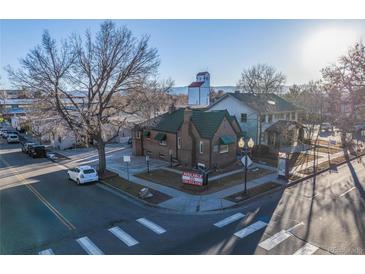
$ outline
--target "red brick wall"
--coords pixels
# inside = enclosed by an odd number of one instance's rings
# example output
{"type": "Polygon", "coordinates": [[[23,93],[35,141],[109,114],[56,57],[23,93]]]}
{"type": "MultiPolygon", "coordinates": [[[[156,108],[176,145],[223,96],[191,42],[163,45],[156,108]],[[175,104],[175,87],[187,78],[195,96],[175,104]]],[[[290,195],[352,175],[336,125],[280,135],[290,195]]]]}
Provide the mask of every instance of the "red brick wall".
{"type": "Polygon", "coordinates": [[[212,155],[212,167],[214,167],[215,163],[219,168],[224,167],[229,165],[235,162],[236,161],[237,149],[237,138],[236,133],[225,117],[224,120],[217,131],[216,134],[213,139],[212,144],[212,152],[214,149],[214,145],[218,145],[218,152],[213,152],[212,155]],[[219,153],[220,137],[224,135],[230,135],[235,137],[235,143],[229,145],[229,149],[227,153],[219,153]]]}
{"type": "Polygon", "coordinates": [[[158,158],[168,161],[170,160],[169,156],[169,152],[171,149],[172,155],[175,159],[176,157],[176,136],[174,133],[170,133],[162,132],[162,133],[166,134],[166,145],[160,145],[159,141],[154,139],[155,137],[159,132],[159,131],[154,130],[150,130],[150,134],[149,138],[143,136],[143,142],[144,152],[146,155],[149,151],[151,153],[150,156],[154,158],[158,158]],[[163,154],[165,156],[162,158],[160,157],[160,154],[163,154]]]}

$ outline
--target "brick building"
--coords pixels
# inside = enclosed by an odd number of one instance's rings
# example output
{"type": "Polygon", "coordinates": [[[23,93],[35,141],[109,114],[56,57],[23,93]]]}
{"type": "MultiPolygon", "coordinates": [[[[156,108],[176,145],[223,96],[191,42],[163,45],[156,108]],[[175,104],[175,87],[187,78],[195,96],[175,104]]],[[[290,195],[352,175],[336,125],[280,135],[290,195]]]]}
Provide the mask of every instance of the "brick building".
{"type": "Polygon", "coordinates": [[[133,130],[133,154],[137,156],[148,155],[153,158],[157,158],[169,161],[179,162],[183,167],[192,168],[200,165],[206,168],[219,168],[227,166],[236,161],[238,137],[242,134],[239,125],[235,117],[230,115],[226,110],[207,112],[200,110],[185,108],[181,108],[177,110],[171,109],[166,113],[142,124],[137,125],[133,130]]]}

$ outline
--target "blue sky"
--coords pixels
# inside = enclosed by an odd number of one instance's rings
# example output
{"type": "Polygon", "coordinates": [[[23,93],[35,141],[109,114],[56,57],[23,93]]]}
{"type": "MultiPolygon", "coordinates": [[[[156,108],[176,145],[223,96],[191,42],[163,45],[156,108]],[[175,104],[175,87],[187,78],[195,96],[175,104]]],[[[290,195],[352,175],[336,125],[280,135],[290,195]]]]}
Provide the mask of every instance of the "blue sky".
{"type": "MultiPolygon", "coordinates": [[[[238,80],[243,69],[258,63],[264,63],[271,64],[287,76],[287,84],[302,83],[320,78],[319,70],[327,64],[335,62],[337,57],[346,52],[347,48],[359,39],[365,39],[365,20],[114,20],[115,24],[126,25],[137,37],[146,34],[151,36],[150,42],[152,46],[157,48],[161,59],[160,77],[164,79],[169,78],[174,80],[176,86],[184,86],[193,81],[197,72],[203,70],[208,70],[211,74],[211,85],[235,85],[238,80]]],[[[0,20],[0,65],[1,85],[6,88],[10,87],[3,66],[10,65],[15,68],[19,66],[19,58],[24,57],[28,51],[40,42],[42,33],[45,29],[49,30],[52,36],[57,39],[65,38],[72,32],[82,33],[87,29],[96,32],[102,20],[0,20]]]]}

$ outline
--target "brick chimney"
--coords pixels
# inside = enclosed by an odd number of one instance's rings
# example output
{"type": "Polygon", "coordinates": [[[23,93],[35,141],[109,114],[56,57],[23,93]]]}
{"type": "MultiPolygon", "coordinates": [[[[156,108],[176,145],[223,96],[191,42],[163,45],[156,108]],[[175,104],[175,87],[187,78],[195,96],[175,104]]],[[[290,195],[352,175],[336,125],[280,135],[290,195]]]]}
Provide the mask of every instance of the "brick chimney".
{"type": "Polygon", "coordinates": [[[194,163],[193,162],[195,158],[194,151],[194,139],[191,130],[191,121],[192,113],[193,111],[189,108],[185,108],[184,111],[184,118],[183,123],[181,129],[181,144],[180,155],[179,159],[182,165],[185,167],[191,168],[192,167],[194,163]]]}

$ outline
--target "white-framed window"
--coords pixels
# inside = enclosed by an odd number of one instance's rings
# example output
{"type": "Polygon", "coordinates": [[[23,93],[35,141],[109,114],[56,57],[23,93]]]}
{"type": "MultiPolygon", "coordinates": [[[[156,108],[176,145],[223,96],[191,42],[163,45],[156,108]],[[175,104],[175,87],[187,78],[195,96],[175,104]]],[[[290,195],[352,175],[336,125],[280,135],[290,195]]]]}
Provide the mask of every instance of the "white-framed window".
{"type": "Polygon", "coordinates": [[[204,142],[200,141],[199,146],[199,150],[200,154],[203,154],[203,143],[204,142]]]}
{"type": "Polygon", "coordinates": [[[166,140],[160,140],[159,144],[163,146],[166,146],[167,142],[166,144],[166,140]]]}
{"type": "Polygon", "coordinates": [[[177,139],[177,143],[178,149],[181,149],[181,137],[178,137],[177,139]]]}
{"type": "Polygon", "coordinates": [[[269,114],[268,117],[268,123],[272,123],[273,119],[273,115],[271,114],[269,114]]]}
{"type": "Polygon", "coordinates": [[[296,116],[294,111],[293,113],[292,111],[291,116],[291,120],[295,120],[295,116],[296,116]]]}
{"type": "Polygon", "coordinates": [[[247,113],[241,113],[240,119],[241,123],[246,123],[247,121],[247,113]]]}
{"type": "Polygon", "coordinates": [[[219,148],[219,152],[222,153],[227,153],[229,150],[229,146],[227,145],[223,145],[221,144],[219,148]]]}

